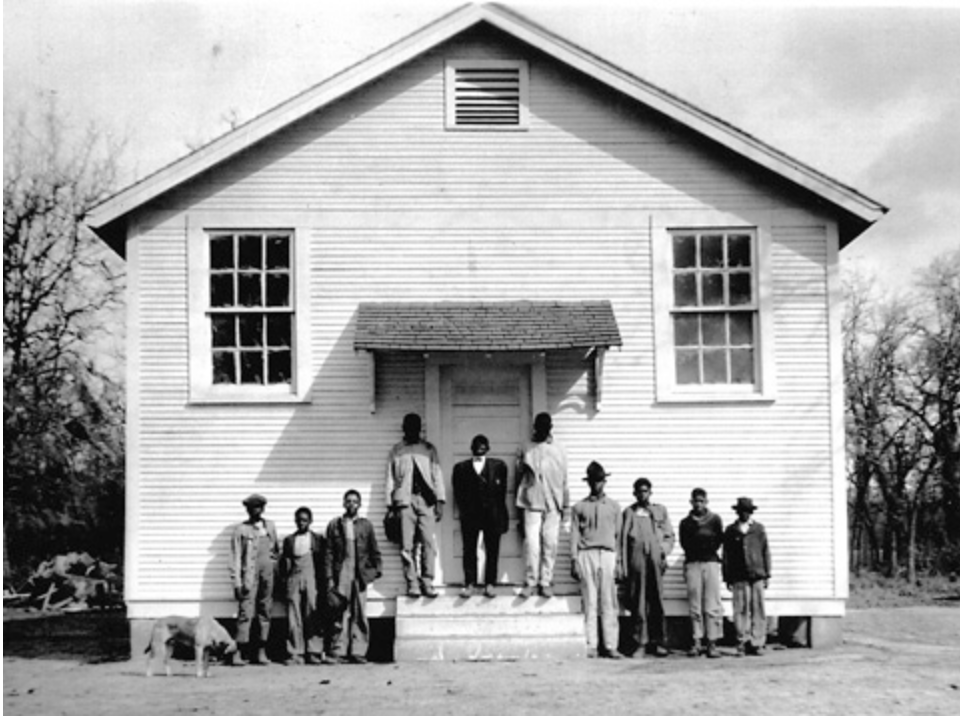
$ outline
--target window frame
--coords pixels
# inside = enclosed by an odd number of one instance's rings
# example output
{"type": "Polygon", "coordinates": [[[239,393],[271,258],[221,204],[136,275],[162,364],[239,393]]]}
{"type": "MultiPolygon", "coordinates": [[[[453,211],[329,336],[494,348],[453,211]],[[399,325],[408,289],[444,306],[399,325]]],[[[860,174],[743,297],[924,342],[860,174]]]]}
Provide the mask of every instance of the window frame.
{"type": "Polygon", "coordinates": [[[754,402],[775,400],[776,390],[774,355],[774,327],[770,259],[770,223],[762,221],[744,222],[743,218],[716,212],[705,212],[709,215],[668,215],[651,221],[656,381],[656,400],[660,403],[754,402]],[[675,327],[674,315],[683,312],[728,314],[731,309],[726,306],[708,307],[692,307],[678,311],[675,305],[674,287],[673,238],[685,232],[701,234],[714,232],[723,234],[742,233],[752,235],[752,296],[751,309],[756,317],[753,326],[754,383],[705,383],[681,384],[677,382],[675,327]]]}
{"type": "Polygon", "coordinates": [[[477,131],[487,132],[492,131],[496,132],[527,131],[529,127],[529,63],[524,60],[499,60],[447,59],[444,66],[445,129],[453,131],[462,131],[466,132],[477,131]],[[494,70],[499,69],[519,69],[519,114],[517,124],[475,124],[465,125],[456,123],[456,72],[460,69],[494,70]]]}
{"type": "MultiPolygon", "coordinates": [[[[209,219],[196,221],[188,231],[189,307],[189,398],[191,403],[289,403],[309,401],[309,296],[307,288],[308,264],[304,227],[287,222],[279,223],[256,221],[218,221],[209,219]],[[291,364],[291,383],[273,384],[230,384],[213,382],[212,315],[225,312],[210,305],[210,245],[212,237],[219,234],[245,234],[285,233],[290,235],[291,364]]],[[[240,309],[237,313],[261,313],[261,311],[240,309]]]]}

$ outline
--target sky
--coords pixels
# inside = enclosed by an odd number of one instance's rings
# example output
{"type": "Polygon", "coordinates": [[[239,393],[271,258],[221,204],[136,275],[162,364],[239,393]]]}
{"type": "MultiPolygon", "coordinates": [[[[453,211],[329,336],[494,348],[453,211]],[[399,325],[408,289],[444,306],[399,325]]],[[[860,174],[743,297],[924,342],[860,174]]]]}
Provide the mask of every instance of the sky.
{"type": "MultiPolygon", "coordinates": [[[[841,253],[842,268],[872,275],[886,291],[905,291],[935,256],[960,247],[960,3],[914,6],[804,4],[770,7],[746,2],[733,6],[573,0],[504,2],[535,22],[726,121],[887,206],[891,211],[841,253]]],[[[245,122],[463,4],[448,0],[379,1],[187,0],[4,0],[4,124],[20,111],[35,108],[51,96],[73,126],[94,125],[125,143],[121,173],[127,182],[143,177],[225,131],[231,116],[245,122]]]]}

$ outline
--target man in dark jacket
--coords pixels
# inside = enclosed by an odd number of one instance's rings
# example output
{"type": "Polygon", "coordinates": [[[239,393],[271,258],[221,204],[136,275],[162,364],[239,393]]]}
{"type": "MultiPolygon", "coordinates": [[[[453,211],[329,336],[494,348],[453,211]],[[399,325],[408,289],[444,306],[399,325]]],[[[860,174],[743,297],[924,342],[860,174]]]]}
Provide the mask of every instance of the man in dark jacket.
{"type": "Polygon", "coordinates": [[[486,456],[490,449],[489,440],[483,435],[476,435],[471,442],[472,459],[463,461],[455,465],[453,472],[454,495],[460,518],[463,547],[464,586],[460,597],[469,598],[475,591],[479,593],[477,548],[478,538],[482,534],[485,553],[485,577],[483,593],[486,598],[496,597],[494,587],[497,583],[500,537],[508,529],[508,517],[506,508],[507,466],[502,460],[486,456]]]}
{"type": "Polygon", "coordinates": [[[318,596],[325,584],[323,567],[324,557],[323,538],[311,530],[312,512],[308,507],[300,507],[295,511],[294,520],[297,528],[296,532],[284,538],[281,549],[280,571],[285,590],[288,626],[288,664],[316,663],[323,658],[323,632],[320,608],[322,603],[318,596]]]}
{"type": "Polygon", "coordinates": [[[366,587],[382,575],[381,556],[372,524],[358,514],[362,496],[355,490],[348,490],[344,496],[344,515],[330,521],[326,531],[326,553],[325,568],[330,611],[329,654],[334,660],[365,664],[369,640],[369,626],[366,607],[366,587]]]}
{"type": "Polygon", "coordinates": [[[734,621],[738,640],[737,657],[746,654],[760,656],[766,640],[766,622],[764,592],[770,577],[771,564],[769,546],[763,525],[753,520],[752,515],[757,508],[749,497],[740,497],[732,507],[737,513],[739,519],[725,529],[723,547],[723,578],[733,595],[734,621]]]}

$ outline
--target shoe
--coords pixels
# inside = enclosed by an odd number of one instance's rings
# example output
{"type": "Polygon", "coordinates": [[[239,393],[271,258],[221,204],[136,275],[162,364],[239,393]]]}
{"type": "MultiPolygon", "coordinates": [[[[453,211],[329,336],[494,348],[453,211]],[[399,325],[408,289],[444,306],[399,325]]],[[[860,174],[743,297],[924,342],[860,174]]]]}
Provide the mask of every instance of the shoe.
{"type": "Polygon", "coordinates": [[[599,656],[598,650],[594,649],[588,649],[586,655],[588,659],[597,659],[599,656]]]}
{"type": "Polygon", "coordinates": [[[494,598],[497,596],[493,585],[487,584],[483,590],[483,597],[490,599],[494,598]]]}
{"type": "Polygon", "coordinates": [[[669,651],[664,647],[660,644],[648,644],[647,650],[647,654],[657,657],[661,658],[669,656],[669,651]]]}
{"type": "Polygon", "coordinates": [[[238,647],[238,651],[232,654],[230,660],[230,665],[238,667],[247,666],[249,662],[245,658],[238,647]]]}
{"type": "Polygon", "coordinates": [[[707,648],[706,654],[707,658],[712,659],[721,658],[722,655],[715,643],[709,641],[707,648]]]}
{"type": "Polygon", "coordinates": [[[736,657],[741,658],[739,657],[743,657],[745,654],[745,648],[743,644],[738,644],[737,648],[736,649],[736,657]]]}
{"type": "Polygon", "coordinates": [[[367,659],[363,656],[353,655],[349,657],[348,656],[350,663],[355,664],[367,664],[367,659]]]}
{"type": "Polygon", "coordinates": [[[544,585],[539,588],[539,592],[541,596],[548,599],[553,597],[554,593],[550,585],[544,585]]]}
{"type": "Polygon", "coordinates": [[[432,585],[425,582],[421,587],[423,596],[432,599],[438,597],[439,595],[432,585]]]}
{"type": "Polygon", "coordinates": [[[413,587],[409,587],[406,592],[406,597],[414,599],[418,599],[421,597],[421,593],[419,589],[413,587]]]}
{"type": "Polygon", "coordinates": [[[322,655],[310,654],[309,652],[304,659],[304,663],[307,665],[317,665],[323,663],[322,655]]]}
{"type": "Polygon", "coordinates": [[[762,649],[755,646],[751,644],[747,644],[745,648],[746,655],[751,656],[763,656],[762,649]]]}
{"type": "Polygon", "coordinates": [[[703,650],[698,646],[694,645],[688,650],[687,655],[688,657],[695,658],[699,657],[703,654],[703,650]]]}
{"type": "Polygon", "coordinates": [[[604,658],[612,660],[620,660],[624,658],[619,652],[615,650],[605,652],[604,658]]]}
{"type": "Polygon", "coordinates": [[[530,598],[534,594],[535,590],[534,586],[529,585],[523,587],[517,595],[524,599],[530,598]]]}
{"type": "Polygon", "coordinates": [[[261,647],[258,651],[255,659],[251,663],[264,666],[269,665],[270,661],[266,654],[265,648],[261,647]]]}
{"type": "Polygon", "coordinates": [[[469,586],[465,586],[459,593],[459,597],[463,599],[469,599],[474,593],[473,588],[469,586]]]}
{"type": "Polygon", "coordinates": [[[292,656],[286,659],[283,663],[286,666],[300,666],[304,664],[304,658],[298,655],[292,656]]]}

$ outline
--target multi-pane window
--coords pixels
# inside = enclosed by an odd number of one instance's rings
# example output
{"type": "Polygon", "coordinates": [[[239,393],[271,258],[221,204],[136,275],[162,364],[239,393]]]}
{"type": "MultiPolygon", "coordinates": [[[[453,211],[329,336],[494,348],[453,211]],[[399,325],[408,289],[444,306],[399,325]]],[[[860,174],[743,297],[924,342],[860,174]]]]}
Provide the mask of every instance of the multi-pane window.
{"type": "Polygon", "coordinates": [[[209,234],[209,298],[208,317],[210,322],[212,383],[216,385],[275,385],[292,384],[294,311],[293,300],[292,233],[279,231],[245,231],[241,232],[217,232],[209,234]]]}
{"type": "Polygon", "coordinates": [[[755,233],[742,230],[677,231],[671,232],[672,252],[672,281],[673,297],[671,311],[676,382],[677,386],[754,384],[757,379],[757,351],[758,311],[756,283],[755,233]]]}

